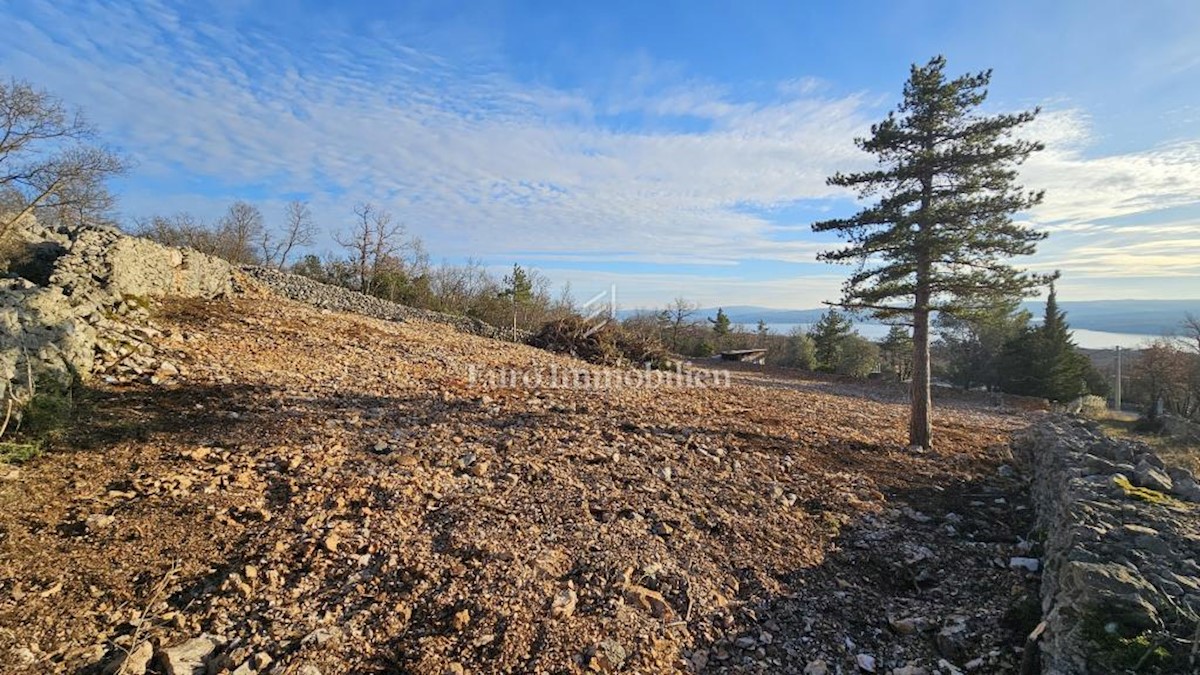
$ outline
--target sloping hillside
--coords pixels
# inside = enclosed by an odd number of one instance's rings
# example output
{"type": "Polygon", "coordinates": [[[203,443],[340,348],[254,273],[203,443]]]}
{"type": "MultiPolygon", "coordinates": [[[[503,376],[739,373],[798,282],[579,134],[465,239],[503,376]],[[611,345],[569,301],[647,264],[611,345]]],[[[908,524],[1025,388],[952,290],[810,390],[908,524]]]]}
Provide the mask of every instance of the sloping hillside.
{"type": "Polygon", "coordinates": [[[568,371],[580,362],[418,321],[395,323],[325,312],[270,296],[218,302],[176,301],[155,308],[157,354],[180,373],[153,383],[92,386],[71,435],[54,453],[9,472],[0,483],[0,654],[6,672],[98,672],[132,650],[125,672],[161,672],[185,662],[180,644],[208,661],[210,672],[344,673],[349,672],[853,672],[925,672],[943,659],[996,672],[1015,670],[1036,581],[1006,565],[1032,520],[1005,462],[1007,436],[1023,419],[964,408],[937,412],[938,451],[917,455],[903,448],[905,412],[901,403],[874,402],[839,390],[736,380],[729,387],[584,390],[485,387],[477,380],[498,368],[568,371]]]}

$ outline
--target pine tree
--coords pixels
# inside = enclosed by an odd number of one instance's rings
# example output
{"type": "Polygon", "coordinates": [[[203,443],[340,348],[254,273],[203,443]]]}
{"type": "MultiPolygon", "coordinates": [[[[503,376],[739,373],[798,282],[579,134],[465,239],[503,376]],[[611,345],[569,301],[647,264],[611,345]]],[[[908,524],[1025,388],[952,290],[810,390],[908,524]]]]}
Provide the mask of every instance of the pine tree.
{"type": "Polygon", "coordinates": [[[1077,349],[1064,312],[1058,308],[1056,291],[1052,282],[1047,300],[1042,324],[1026,330],[1006,345],[1003,360],[1001,385],[1005,392],[1046,398],[1054,401],[1065,402],[1088,393],[1104,393],[1105,385],[1089,359],[1077,349]]]}
{"type": "Polygon", "coordinates": [[[1031,318],[1030,312],[1019,308],[1019,299],[1011,299],[988,311],[980,312],[962,318],[940,313],[935,323],[939,337],[937,347],[945,365],[943,374],[952,383],[965,389],[984,386],[989,390],[1000,389],[1002,363],[1006,345],[1019,336],[1027,329],[1031,318]]]}
{"type": "Polygon", "coordinates": [[[756,343],[758,347],[762,347],[766,342],[767,339],[770,334],[770,329],[764,320],[759,319],[756,326],[756,334],[757,338],[756,343]]]}
{"type": "Polygon", "coordinates": [[[850,321],[845,315],[831,307],[810,330],[809,335],[814,343],[815,357],[817,369],[824,371],[833,372],[841,361],[842,351],[844,344],[848,338],[855,334],[850,321]]]}
{"type": "Polygon", "coordinates": [[[497,296],[511,300],[512,314],[512,329],[513,339],[517,340],[518,330],[518,309],[532,300],[533,294],[533,284],[527,272],[519,264],[514,263],[512,272],[503,279],[504,289],[497,296]]]}
{"type": "Polygon", "coordinates": [[[532,298],[533,285],[528,273],[518,264],[514,263],[512,272],[504,277],[503,281],[505,290],[501,293],[502,297],[511,298],[518,304],[529,302],[532,298]]]}
{"type": "Polygon", "coordinates": [[[1058,307],[1055,286],[1051,284],[1047,300],[1043,322],[1040,328],[1040,342],[1039,359],[1044,365],[1044,395],[1052,400],[1066,401],[1085,393],[1086,386],[1084,376],[1085,364],[1081,362],[1064,314],[1058,307]]]}
{"type": "Polygon", "coordinates": [[[726,336],[731,332],[731,322],[727,315],[724,313],[722,308],[718,308],[716,318],[711,318],[707,320],[713,324],[712,329],[716,337],[717,347],[719,350],[723,347],[726,336]]]}
{"type": "Polygon", "coordinates": [[[900,381],[904,381],[911,375],[912,339],[907,329],[899,325],[892,325],[886,337],[880,342],[881,354],[884,364],[893,375],[900,381]]]}
{"type": "Polygon", "coordinates": [[[861,149],[877,156],[878,166],[871,171],[831,176],[829,184],[856,189],[861,199],[879,195],[878,201],[848,218],[814,223],[814,232],[837,231],[849,245],[820,255],[827,262],[858,264],[858,270],[845,282],[841,306],[869,311],[879,318],[911,317],[914,343],[909,440],[913,446],[931,448],[929,322],[934,311],[960,315],[988,308],[1004,298],[1026,296],[1046,279],[1019,271],[1004,262],[1007,257],[1031,254],[1044,235],[1013,222],[1011,215],[1040,203],[1043,193],[1025,191],[1016,184],[1016,167],[1043,145],[1013,137],[1013,131],[1033,120],[1038,110],[984,117],[976,111],[986,98],[990,71],[948,80],[944,73],[946,62],[940,55],[924,66],[913,65],[898,109],[871,129],[871,137],[855,141],[861,149]]]}

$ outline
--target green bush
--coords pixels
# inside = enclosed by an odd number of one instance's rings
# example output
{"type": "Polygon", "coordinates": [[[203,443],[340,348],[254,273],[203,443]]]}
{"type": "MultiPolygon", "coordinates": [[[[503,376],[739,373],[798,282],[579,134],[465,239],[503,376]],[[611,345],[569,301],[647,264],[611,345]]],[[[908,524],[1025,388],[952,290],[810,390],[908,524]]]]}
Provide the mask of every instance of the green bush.
{"type": "Polygon", "coordinates": [[[0,443],[0,462],[20,464],[39,456],[47,446],[59,440],[69,426],[75,410],[74,385],[65,386],[49,380],[44,380],[34,387],[34,395],[15,412],[6,433],[12,437],[0,443]]]}
{"type": "Polygon", "coordinates": [[[877,345],[855,334],[853,334],[842,339],[837,355],[837,359],[833,365],[833,370],[838,374],[858,378],[865,378],[878,367],[880,358],[880,351],[877,345]]]}
{"type": "Polygon", "coordinates": [[[42,447],[41,443],[35,442],[0,442],[0,463],[19,464],[32,460],[42,453],[42,447]]]}
{"type": "Polygon", "coordinates": [[[37,390],[33,398],[27,403],[22,412],[20,429],[23,434],[42,439],[55,439],[68,427],[74,408],[74,396],[70,388],[60,389],[48,388],[37,390]]]}

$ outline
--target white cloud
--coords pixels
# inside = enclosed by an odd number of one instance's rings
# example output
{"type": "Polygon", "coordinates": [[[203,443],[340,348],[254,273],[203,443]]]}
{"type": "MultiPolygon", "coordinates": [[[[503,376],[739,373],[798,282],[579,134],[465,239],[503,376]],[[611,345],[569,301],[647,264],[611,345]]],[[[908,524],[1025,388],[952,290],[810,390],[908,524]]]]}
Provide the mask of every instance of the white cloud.
{"type": "Polygon", "coordinates": [[[1087,156],[1088,145],[1093,141],[1090,120],[1082,111],[1068,109],[1043,113],[1028,130],[1028,136],[1043,141],[1047,149],[1031,157],[1022,173],[1029,186],[1046,190],[1046,200],[1032,212],[1037,219],[1050,224],[1051,229],[1078,229],[1095,221],[1200,203],[1200,139],[1181,141],[1142,151],[1095,157],[1087,156]]]}
{"type": "Polygon", "coordinates": [[[1038,261],[1033,267],[1045,270],[1058,269],[1071,276],[1085,278],[1091,277],[1112,278],[1132,277],[1137,278],[1161,278],[1190,279],[1190,286],[1200,289],[1200,238],[1171,239],[1167,237],[1144,241],[1135,241],[1112,239],[1099,244],[1074,246],[1068,255],[1056,260],[1038,261]]]}

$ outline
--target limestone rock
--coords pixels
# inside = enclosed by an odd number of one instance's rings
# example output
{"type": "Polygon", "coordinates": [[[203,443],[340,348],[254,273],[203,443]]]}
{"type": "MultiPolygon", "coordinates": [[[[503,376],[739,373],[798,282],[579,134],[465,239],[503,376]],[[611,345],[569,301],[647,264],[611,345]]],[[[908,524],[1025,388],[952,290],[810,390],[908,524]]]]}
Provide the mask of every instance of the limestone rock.
{"type": "Polygon", "coordinates": [[[1173,484],[1169,475],[1163,470],[1148,461],[1144,458],[1135,468],[1133,479],[1135,485],[1166,493],[1173,492],[1173,484]]]}
{"type": "Polygon", "coordinates": [[[628,658],[628,654],[624,647],[616,641],[611,639],[607,639],[600,642],[590,650],[590,657],[587,663],[588,669],[593,672],[602,673],[612,673],[621,670],[628,658]]]}
{"type": "Polygon", "coordinates": [[[470,623],[471,617],[470,613],[468,609],[464,609],[454,614],[452,621],[452,625],[455,630],[460,632],[466,630],[470,623]]]}
{"type": "Polygon", "coordinates": [[[826,662],[822,659],[817,659],[807,663],[803,671],[804,675],[827,675],[829,668],[826,662]]]}
{"type": "Polygon", "coordinates": [[[127,673],[133,675],[140,675],[145,673],[154,653],[153,645],[148,641],[142,640],[128,653],[122,652],[106,666],[103,672],[107,675],[113,675],[119,672],[127,673]]]}
{"type": "Polygon", "coordinates": [[[556,594],[552,602],[551,613],[553,617],[562,619],[569,618],[573,615],[577,602],[577,595],[575,591],[571,589],[565,589],[556,594]]]}
{"type": "Polygon", "coordinates": [[[625,590],[625,595],[628,602],[650,612],[654,617],[667,620],[673,616],[673,611],[661,593],[636,584],[629,584],[625,590]]]}
{"type": "Polygon", "coordinates": [[[218,647],[216,640],[210,636],[202,635],[161,651],[159,661],[160,666],[166,675],[201,675],[206,673],[208,660],[218,647]]]}
{"type": "Polygon", "coordinates": [[[1030,572],[1037,572],[1040,567],[1040,562],[1037,558],[1021,557],[1011,557],[1009,563],[1009,567],[1013,569],[1018,569],[1030,572]]]}
{"type": "Polygon", "coordinates": [[[961,661],[967,647],[968,633],[968,627],[966,621],[960,617],[953,617],[949,623],[941,628],[936,635],[936,642],[939,653],[946,658],[952,661],[961,661]]]}
{"type": "Polygon", "coordinates": [[[1161,627],[1162,623],[1159,613],[1152,599],[1157,596],[1157,591],[1151,584],[1125,567],[1117,564],[1111,564],[1070,561],[1063,566],[1060,577],[1065,590],[1074,591],[1080,597],[1081,611],[1090,612],[1135,633],[1161,627]]]}

